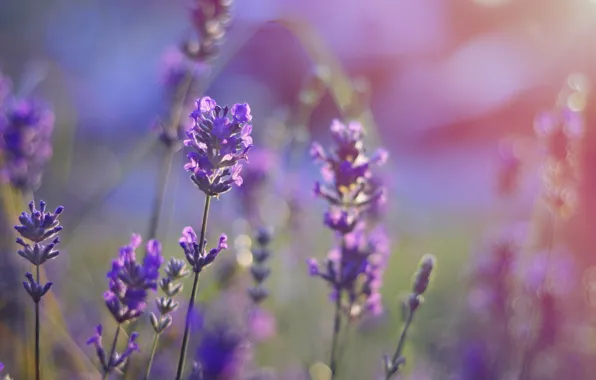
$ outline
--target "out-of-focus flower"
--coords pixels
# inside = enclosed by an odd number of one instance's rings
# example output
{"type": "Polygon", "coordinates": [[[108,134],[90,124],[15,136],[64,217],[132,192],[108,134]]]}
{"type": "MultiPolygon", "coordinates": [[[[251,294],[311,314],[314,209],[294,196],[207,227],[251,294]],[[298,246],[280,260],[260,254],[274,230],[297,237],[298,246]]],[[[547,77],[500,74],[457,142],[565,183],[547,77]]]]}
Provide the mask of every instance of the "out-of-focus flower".
{"type": "Polygon", "coordinates": [[[250,345],[243,333],[225,321],[221,321],[203,331],[197,352],[196,361],[197,365],[196,372],[201,373],[199,379],[226,380],[232,380],[237,378],[242,372],[247,363],[250,358],[250,345]]]}
{"type": "Polygon", "coordinates": [[[127,346],[123,352],[119,353],[114,350],[113,355],[108,358],[109,354],[106,354],[102,342],[102,334],[103,330],[101,325],[97,325],[95,334],[87,340],[87,344],[95,347],[97,356],[100,362],[101,367],[105,373],[109,373],[116,368],[122,367],[134,351],[140,351],[136,340],[138,335],[135,331],[130,335],[127,346]]]}
{"type": "Polygon", "coordinates": [[[40,185],[44,166],[52,155],[51,136],[54,125],[54,114],[46,105],[36,100],[28,99],[8,99],[0,109],[0,114],[4,114],[0,121],[0,147],[2,151],[2,168],[0,172],[3,179],[19,189],[27,191],[34,190],[40,185]]]}
{"type": "Polygon", "coordinates": [[[184,145],[193,149],[188,155],[189,161],[184,168],[192,173],[191,179],[205,194],[216,197],[230,190],[234,184],[240,186],[243,180],[239,173],[242,169],[241,160],[248,160],[248,152],[252,147],[252,130],[250,108],[248,104],[236,104],[230,109],[218,106],[214,100],[208,97],[204,97],[196,100],[196,108],[191,114],[194,124],[187,134],[188,139],[184,140],[184,145]]]}
{"type": "Polygon", "coordinates": [[[151,240],[147,243],[145,256],[142,263],[137,262],[135,250],[142,243],[139,235],[132,235],[130,244],[121,248],[119,253],[119,257],[112,262],[112,268],[107,275],[109,282],[109,290],[104,293],[104,298],[106,305],[117,322],[122,323],[136,319],[145,311],[147,298],[149,289],[156,290],[160,267],[164,260],[161,254],[161,244],[155,240],[151,240]]]}
{"type": "Polygon", "coordinates": [[[253,342],[259,342],[267,340],[276,334],[276,317],[268,311],[262,308],[256,307],[249,312],[248,321],[248,331],[253,342]]]}
{"type": "Polygon", "coordinates": [[[187,260],[195,273],[199,273],[206,267],[212,263],[221,251],[228,248],[226,235],[222,234],[219,239],[218,246],[207,252],[205,247],[207,243],[206,239],[202,244],[198,240],[197,235],[191,227],[186,227],[183,231],[182,236],[179,240],[179,244],[183,249],[187,260]]]}
{"type": "Polygon", "coordinates": [[[182,49],[189,59],[202,62],[208,62],[214,58],[230,24],[231,20],[231,12],[232,0],[195,0],[191,10],[191,20],[199,36],[199,41],[186,41],[182,49]]]}

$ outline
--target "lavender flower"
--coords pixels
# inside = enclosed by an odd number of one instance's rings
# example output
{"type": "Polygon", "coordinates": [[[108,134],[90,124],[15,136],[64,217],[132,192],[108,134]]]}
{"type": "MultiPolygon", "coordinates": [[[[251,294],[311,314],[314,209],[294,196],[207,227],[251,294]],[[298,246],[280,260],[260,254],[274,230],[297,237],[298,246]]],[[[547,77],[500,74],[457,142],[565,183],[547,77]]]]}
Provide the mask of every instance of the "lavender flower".
{"type": "Polygon", "coordinates": [[[183,231],[182,236],[178,242],[183,249],[188,262],[191,265],[192,269],[195,273],[199,273],[206,267],[213,262],[219,253],[223,250],[228,248],[227,243],[227,237],[224,233],[220,237],[217,247],[212,249],[207,253],[205,249],[206,245],[206,241],[201,245],[197,240],[197,235],[191,227],[186,227],[183,231]]]}
{"type": "Polygon", "coordinates": [[[147,245],[145,257],[142,264],[137,262],[135,251],[141,243],[141,237],[133,234],[129,245],[121,247],[119,257],[112,262],[112,269],[106,274],[109,281],[109,290],[104,293],[104,300],[112,315],[119,324],[136,319],[146,310],[147,291],[151,289],[156,290],[160,267],[164,260],[161,254],[161,244],[155,240],[150,240],[147,245]]]}
{"type": "Polygon", "coordinates": [[[0,111],[4,116],[4,121],[0,121],[0,148],[3,154],[3,165],[1,169],[1,174],[4,180],[20,190],[30,191],[38,188],[40,183],[44,166],[51,156],[52,150],[50,138],[54,123],[54,114],[47,106],[38,101],[27,99],[12,99],[5,103],[0,111]]]}
{"type": "Polygon", "coordinates": [[[156,305],[160,315],[159,319],[154,313],[150,313],[151,324],[156,334],[160,334],[171,325],[172,321],[171,313],[177,309],[180,304],[174,300],[174,297],[180,293],[183,287],[182,284],[176,281],[188,276],[189,272],[186,267],[186,264],[181,260],[172,257],[168,262],[165,269],[166,275],[159,280],[159,287],[165,295],[156,299],[156,305]]]}
{"type": "Polygon", "coordinates": [[[126,349],[122,353],[118,353],[114,350],[111,354],[106,354],[102,342],[102,325],[97,325],[95,334],[92,337],[88,339],[86,343],[95,347],[97,356],[104,373],[109,374],[112,370],[123,366],[134,351],[139,351],[139,347],[136,341],[138,333],[134,332],[130,335],[126,349]]]}
{"type": "Polygon", "coordinates": [[[29,261],[34,265],[40,265],[53,258],[57,257],[59,252],[53,249],[59,242],[58,234],[63,228],[60,224],[58,218],[62,213],[65,208],[61,206],[57,207],[54,212],[46,212],[46,203],[40,200],[40,210],[36,209],[34,203],[30,202],[29,206],[30,214],[24,212],[18,217],[21,224],[14,227],[23,238],[32,242],[33,246],[27,243],[22,238],[17,238],[16,242],[24,248],[17,252],[22,257],[29,261]],[[50,239],[54,239],[48,244],[43,244],[43,242],[50,239]]]}
{"type": "Polygon", "coordinates": [[[240,172],[242,168],[240,161],[248,159],[248,152],[252,146],[252,139],[250,135],[252,130],[250,108],[248,104],[236,104],[230,109],[218,106],[214,100],[208,97],[204,97],[196,101],[196,109],[190,114],[195,124],[187,133],[188,138],[184,142],[185,146],[191,147],[193,151],[188,154],[189,163],[184,168],[192,173],[191,179],[206,195],[218,197],[231,189],[234,184],[238,186],[242,185],[242,178],[240,172]]]}
{"type": "Polygon", "coordinates": [[[0,372],[3,371],[4,367],[4,365],[1,361],[0,363],[0,372]]]}
{"type": "Polygon", "coordinates": [[[191,13],[191,20],[200,38],[199,42],[188,41],[184,44],[183,49],[184,53],[191,59],[196,61],[205,62],[212,60],[217,54],[218,47],[225,35],[231,20],[231,0],[194,0],[194,4],[191,13]]]}

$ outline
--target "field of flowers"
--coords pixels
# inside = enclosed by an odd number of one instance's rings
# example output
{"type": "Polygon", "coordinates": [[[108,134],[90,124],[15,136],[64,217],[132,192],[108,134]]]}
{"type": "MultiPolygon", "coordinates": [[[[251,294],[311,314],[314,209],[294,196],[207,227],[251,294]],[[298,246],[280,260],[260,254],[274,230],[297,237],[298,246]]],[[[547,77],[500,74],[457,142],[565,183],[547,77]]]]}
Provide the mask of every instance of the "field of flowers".
{"type": "Polygon", "coordinates": [[[596,166],[596,103],[590,89],[596,75],[596,4],[589,0],[372,1],[368,4],[283,0],[242,1],[218,0],[119,2],[55,0],[41,5],[31,1],[6,0],[0,3],[0,373],[3,380],[166,379],[187,380],[588,380],[596,378],[596,233],[596,166]]]}

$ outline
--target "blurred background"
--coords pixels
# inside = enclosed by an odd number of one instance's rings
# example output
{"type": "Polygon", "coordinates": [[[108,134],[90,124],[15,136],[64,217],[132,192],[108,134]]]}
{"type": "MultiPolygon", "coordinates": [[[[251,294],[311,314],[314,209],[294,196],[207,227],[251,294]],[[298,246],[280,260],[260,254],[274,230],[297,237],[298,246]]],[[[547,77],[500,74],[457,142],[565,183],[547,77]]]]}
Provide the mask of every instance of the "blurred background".
{"type": "MultiPolygon", "coordinates": [[[[589,90],[596,77],[596,1],[584,0],[370,0],[362,3],[333,0],[255,0],[234,2],[230,21],[213,60],[195,65],[197,77],[180,112],[185,125],[194,98],[207,94],[222,104],[248,102],[252,108],[255,146],[264,150],[265,178],[252,198],[234,190],[212,204],[208,236],[211,242],[224,231],[231,238],[230,250],[202,278],[199,300],[209,306],[239,292],[248,284],[254,233],[259,226],[273,227],[271,296],[263,306],[275,316],[272,335],[258,345],[253,365],[274,369],[278,379],[317,379],[316,364],[327,360],[333,310],[325,283],[309,278],[305,258],[324,257],[333,244],[332,233],[321,227],[325,203],[312,197],[313,184],[321,175],[307,153],[312,140],[331,145],[329,126],[333,119],[361,121],[367,133],[366,144],[372,151],[381,146],[389,151],[389,163],[377,171],[389,193],[381,217],[392,243],[382,291],[385,309],[382,316],[360,320],[349,333],[340,379],[376,379],[383,373],[382,354],[394,350],[402,324],[401,297],[409,291],[418,260],[426,252],[434,253],[439,263],[433,282],[409,335],[404,378],[421,379],[591,379],[594,368],[594,265],[596,166],[595,101],[589,90]],[[511,244],[511,229],[519,243],[511,244]],[[562,144],[563,155],[552,153],[562,144]],[[551,132],[560,123],[562,134],[551,132]]],[[[4,202],[5,228],[32,197],[46,200],[51,208],[64,204],[62,256],[46,266],[67,331],[91,374],[94,351],[84,344],[96,324],[110,320],[101,299],[109,263],[134,232],[145,235],[150,231],[156,199],[162,201],[155,231],[167,257],[182,254],[177,242],[184,225],[199,229],[203,199],[184,171],[184,150],[172,151],[171,164],[162,162],[169,153],[159,141],[159,126],[171,122],[180,93],[172,90],[171,77],[182,47],[201,40],[191,14],[193,1],[0,0],[0,72],[11,80],[14,96],[42,98],[54,110],[53,148],[39,187],[4,202]]],[[[87,378],[79,372],[62,372],[54,368],[54,379],[87,378]]],[[[7,247],[2,265],[21,265],[7,247]]],[[[6,330],[0,330],[0,353],[8,352],[6,330]]],[[[55,350],[57,356],[72,353],[73,345],[55,350]]],[[[14,280],[5,275],[4,281],[20,285],[20,273],[14,280]]],[[[48,314],[48,323],[61,324],[48,314]]]]}

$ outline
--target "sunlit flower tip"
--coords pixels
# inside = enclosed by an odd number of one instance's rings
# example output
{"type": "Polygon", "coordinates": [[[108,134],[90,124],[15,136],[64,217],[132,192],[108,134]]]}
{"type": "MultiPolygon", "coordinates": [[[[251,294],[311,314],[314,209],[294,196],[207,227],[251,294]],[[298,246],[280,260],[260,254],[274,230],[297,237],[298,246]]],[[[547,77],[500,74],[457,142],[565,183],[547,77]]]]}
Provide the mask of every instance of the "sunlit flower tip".
{"type": "Polygon", "coordinates": [[[319,267],[317,260],[313,258],[310,258],[306,260],[306,262],[308,267],[309,275],[314,276],[316,276],[320,274],[319,267]]]}
{"type": "Polygon", "coordinates": [[[196,100],[198,111],[199,109],[201,113],[208,113],[214,110],[217,104],[216,103],[211,97],[205,96],[196,100]]]}
{"type": "Polygon", "coordinates": [[[242,123],[250,122],[252,119],[252,115],[250,114],[251,110],[249,105],[246,103],[241,103],[243,104],[238,103],[233,106],[232,105],[231,112],[234,117],[235,121],[242,123]]]}

